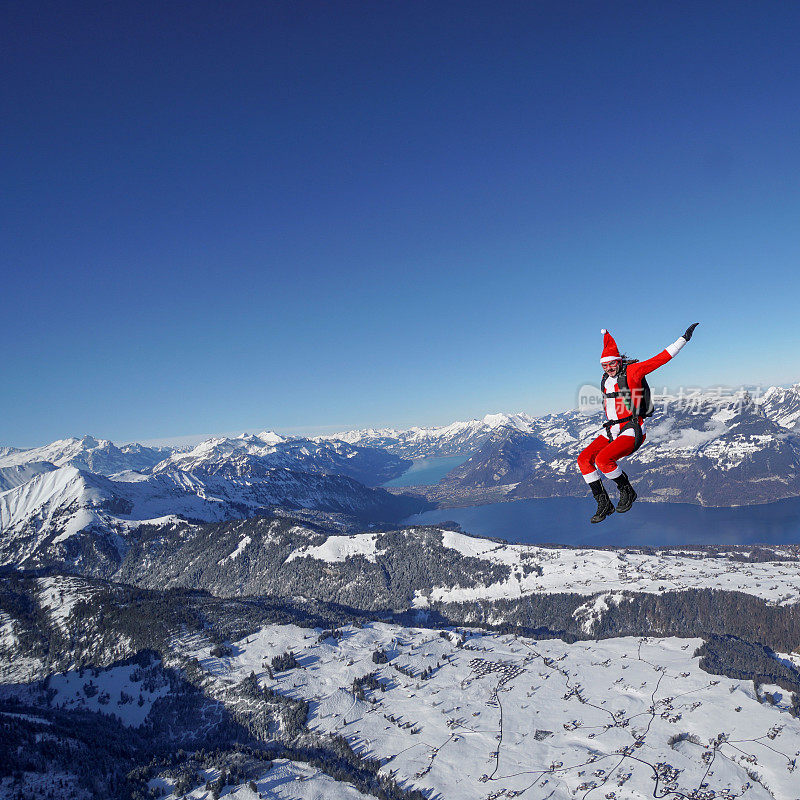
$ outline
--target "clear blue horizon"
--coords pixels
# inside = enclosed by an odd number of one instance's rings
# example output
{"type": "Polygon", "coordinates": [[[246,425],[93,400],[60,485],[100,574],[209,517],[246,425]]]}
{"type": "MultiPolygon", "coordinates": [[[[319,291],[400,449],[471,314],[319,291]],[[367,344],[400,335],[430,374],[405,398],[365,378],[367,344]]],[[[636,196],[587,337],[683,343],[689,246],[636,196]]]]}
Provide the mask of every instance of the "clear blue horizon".
{"type": "Polygon", "coordinates": [[[28,447],[87,432],[120,442],[239,430],[313,431],[444,423],[497,411],[545,413],[573,406],[578,386],[596,380],[604,326],[630,355],[651,356],[700,320],[694,340],[655,376],[654,385],[784,384],[800,380],[798,297],[800,293],[800,64],[796,55],[800,5],[772,3],[494,3],[193,3],[15,3],[0,10],[3,81],[2,169],[4,386],[0,398],[0,443],[28,447]]]}

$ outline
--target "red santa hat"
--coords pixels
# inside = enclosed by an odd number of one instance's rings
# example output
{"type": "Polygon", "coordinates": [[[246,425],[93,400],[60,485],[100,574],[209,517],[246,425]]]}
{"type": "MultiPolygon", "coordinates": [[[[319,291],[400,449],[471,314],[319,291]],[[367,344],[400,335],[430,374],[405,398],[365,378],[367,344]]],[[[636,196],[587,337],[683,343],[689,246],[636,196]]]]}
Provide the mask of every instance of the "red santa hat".
{"type": "Polygon", "coordinates": [[[617,360],[620,360],[621,358],[616,342],[609,332],[605,329],[601,329],[601,332],[604,336],[604,342],[602,355],[600,360],[602,364],[617,360]]]}

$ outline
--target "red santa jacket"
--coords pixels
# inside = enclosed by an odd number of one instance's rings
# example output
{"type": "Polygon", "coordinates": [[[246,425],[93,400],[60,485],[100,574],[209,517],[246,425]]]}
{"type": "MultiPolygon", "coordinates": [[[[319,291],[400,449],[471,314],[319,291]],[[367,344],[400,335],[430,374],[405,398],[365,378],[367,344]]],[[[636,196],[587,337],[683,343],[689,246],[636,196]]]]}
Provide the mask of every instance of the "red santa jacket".
{"type": "MultiPolygon", "coordinates": [[[[633,399],[641,397],[643,377],[652,372],[672,359],[687,342],[681,336],[678,340],[653,357],[644,361],[629,364],[626,369],[627,383],[633,399]]],[[[609,421],[629,417],[630,413],[622,397],[604,397],[604,408],[606,416],[609,421]]],[[[606,375],[601,382],[601,391],[605,394],[620,392],[617,378],[606,375]]],[[[620,425],[613,425],[606,429],[608,437],[613,439],[620,435],[635,436],[635,432],[629,428],[620,434],[620,425]]],[[[644,418],[639,417],[638,421],[641,426],[644,422],[644,418]]]]}

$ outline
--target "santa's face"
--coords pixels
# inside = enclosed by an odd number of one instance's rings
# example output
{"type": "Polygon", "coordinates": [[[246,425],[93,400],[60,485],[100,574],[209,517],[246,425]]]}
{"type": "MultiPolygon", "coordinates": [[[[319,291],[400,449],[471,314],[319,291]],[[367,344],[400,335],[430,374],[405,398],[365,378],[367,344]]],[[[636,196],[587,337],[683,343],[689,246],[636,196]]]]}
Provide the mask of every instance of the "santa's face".
{"type": "Polygon", "coordinates": [[[614,361],[609,362],[602,364],[605,371],[610,377],[614,377],[618,374],[620,367],[620,363],[619,359],[614,361]]]}

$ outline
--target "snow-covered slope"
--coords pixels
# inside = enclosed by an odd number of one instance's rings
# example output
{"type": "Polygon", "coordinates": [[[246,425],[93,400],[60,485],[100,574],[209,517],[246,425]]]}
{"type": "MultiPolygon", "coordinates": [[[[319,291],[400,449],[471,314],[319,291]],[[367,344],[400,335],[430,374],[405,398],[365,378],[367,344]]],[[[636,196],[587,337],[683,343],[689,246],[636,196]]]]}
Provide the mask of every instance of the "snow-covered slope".
{"type": "Polygon", "coordinates": [[[63,541],[91,525],[115,528],[119,522],[152,520],[170,515],[212,521],[226,518],[224,499],[214,495],[202,481],[180,473],[156,476],[134,481],[115,480],[67,466],[41,475],[14,489],[0,494],[0,528],[6,537],[15,532],[36,530],[47,536],[54,536],[56,542],[63,541]]]}
{"type": "MultiPolygon", "coordinates": [[[[151,484],[118,484],[105,477],[70,466],[66,466],[37,476],[25,483],[0,495],[0,563],[24,566],[59,563],[95,574],[107,573],[111,565],[119,561],[127,548],[126,536],[133,522],[187,510],[188,493],[176,490],[164,494],[161,505],[151,484]]],[[[207,502],[194,495],[191,510],[201,516],[207,502]]]]}
{"type": "MultiPolygon", "coordinates": [[[[307,764],[286,759],[272,760],[269,770],[245,782],[228,786],[226,796],[236,800],[337,800],[374,800],[374,795],[364,794],[346,782],[335,779],[307,764]]],[[[155,788],[166,788],[169,792],[163,800],[206,800],[211,796],[205,786],[219,779],[220,771],[211,769],[201,773],[202,781],[188,793],[175,788],[177,782],[173,779],[163,779],[153,782],[155,788]]]]}
{"type": "Polygon", "coordinates": [[[21,485],[27,482],[37,475],[52,471],[57,468],[49,462],[41,462],[34,461],[13,465],[0,467],[0,493],[21,485]]]}
{"type": "Polygon", "coordinates": [[[779,424],[794,431],[800,431],[800,382],[788,388],[778,387],[771,387],[764,395],[760,402],[762,408],[768,417],[779,424]]]}
{"type": "Polygon", "coordinates": [[[114,497],[109,480],[96,475],[68,466],[41,474],[13,489],[0,494],[0,530],[5,544],[15,532],[24,530],[30,533],[45,533],[58,541],[68,538],[83,528],[102,521],[99,513],[114,497]]]}
{"type": "Polygon", "coordinates": [[[260,474],[256,479],[202,475],[174,470],[149,476],[121,474],[114,480],[68,466],[37,476],[16,488],[0,494],[0,563],[26,567],[57,563],[90,574],[111,574],[136,538],[136,528],[143,523],[162,525],[178,519],[207,522],[247,518],[277,505],[347,513],[366,520],[405,517],[419,508],[419,501],[398,497],[378,489],[371,489],[343,476],[307,473],[275,468],[260,474]]]}

